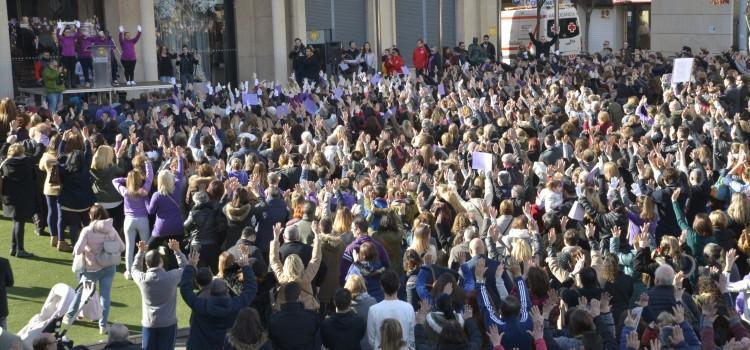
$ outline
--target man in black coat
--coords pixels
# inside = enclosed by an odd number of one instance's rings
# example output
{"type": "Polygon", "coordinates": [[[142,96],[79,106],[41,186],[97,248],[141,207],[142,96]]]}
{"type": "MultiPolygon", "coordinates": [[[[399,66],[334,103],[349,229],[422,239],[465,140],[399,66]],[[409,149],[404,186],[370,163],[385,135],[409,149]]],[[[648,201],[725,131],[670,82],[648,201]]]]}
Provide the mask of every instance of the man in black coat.
{"type": "Polygon", "coordinates": [[[319,317],[317,313],[305,309],[303,304],[298,300],[301,292],[301,286],[296,282],[292,282],[283,286],[281,291],[287,301],[285,304],[281,305],[281,310],[270,317],[268,331],[269,337],[271,341],[273,349],[285,350],[286,349],[320,349],[319,326],[319,317]]]}
{"type": "Polygon", "coordinates": [[[556,146],[554,136],[548,133],[544,139],[545,151],[542,152],[539,157],[539,161],[543,162],[546,165],[554,165],[559,160],[563,157],[563,153],[560,147],[556,146]]]}
{"type": "Polygon", "coordinates": [[[298,227],[295,225],[287,225],[284,231],[284,243],[279,247],[280,259],[283,262],[290,255],[295,254],[299,256],[306,268],[312,256],[312,246],[305,244],[301,242],[298,227]]]}
{"type": "Polygon", "coordinates": [[[548,58],[550,50],[558,40],[558,36],[557,32],[554,33],[551,40],[543,42],[539,40],[537,40],[532,32],[530,31],[529,36],[535,48],[536,52],[536,57],[539,58],[543,55],[548,58]]]}
{"type": "Polygon", "coordinates": [[[366,323],[361,317],[357,316],[351,308],[351,294],[347,289],[339,288],[334,295],[334,303],[336,307],[336,313],[324,320],[321,327],[321,336],[323,345],[328,349],[333,350],[360,350],[360,340],[365,336],[366,330],[366,323]]]}
{"type": "Polygon", "coordinates": [[[314,54],[313,47],[309,45],[305,50],[305,57],[301,60],[300,64],[299,73],[296,77],[298,84],[302,86],[306,77],[308,82],[318,84],[318,75],[321,69],[320,63],[318,59],[314,54]]]}
{"type": "Polygon", "coordinates": [[[7,289],[14,286],[14,279],[12,271],[10,264],[8,260],[4,258],[0,258],[0,328],[7,329],[7,316],[9,315],[9,311],[7,297],[7,289]]]}
{"type": "Polygon", "coordinates": [[[487,57],[494,63],[496,59],[496,51],[495,47],[489,40],[489,35],[484,34],[483,39],[483,43],[479,46],[487,53],[487,57]]]}
{"type": "Polygon", "coordinates": [[[183,91],[187,88],[187,84],[192,84],[194,80],[194,74],[195,68],[199,61],[185,44],[182,48],[182,53],[178,57],[176,64],[180,67],[180,76],[181,86],[183,91]]]}

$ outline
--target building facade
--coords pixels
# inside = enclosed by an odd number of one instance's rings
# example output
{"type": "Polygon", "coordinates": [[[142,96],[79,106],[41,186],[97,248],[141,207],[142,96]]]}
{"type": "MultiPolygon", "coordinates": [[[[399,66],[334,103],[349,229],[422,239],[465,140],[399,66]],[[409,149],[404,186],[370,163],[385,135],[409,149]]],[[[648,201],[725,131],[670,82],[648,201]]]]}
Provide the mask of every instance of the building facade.
{"type": "MultiPolygon", "coordinates": [[[[287,56],[296,37],[307,43],[320,42],[339,42],[345,48],[351,40],[359,44],[368,41],[376,53],[397,44],[408,65],[417,39],[423,39],[432,47],[456,46],[458,42],[470,43],[473,38],[488,34],[493,42],[497,42],[501,9],[522,5],[534,5],[537,0],[6,0],[6,6],[0,6],[0,19],[12,24],[0,31],[0,47],[13,49],[0,51],[0,68],[15,73],[0,75],[0,95],[9,96],[22,79],[17,68],[34,59],[34,53],[19,49],[18,23],[24,19],[35,28],[49,28],[58,20],[71,21],[77,19],[93,23],[93,27],[106,30],[116,36],[120,24],[133,32],[139,23],[144,29],[137,48],[136,80],[157,80],[157,49],[163,46],[178,54],[184,44],[195,51],[200,61],[196,77],[203,81],[241,82],[252,79],[254,74],[263,79],[285,82],[290,76],[290,62],[287,56]]],[[[744,18],[744,9],[748,0],[726,0],[724,4],[716,6],[712,0],[600,0],[595,3],[586,29],[584,12],[579,9],[580,22],[589,35],[589,43],[581,46],[592,52],[598,52],[606,41],[616,50],[625,46],[643,49],[657,48],[668,53],[679,52],[682,46],[703,47],[717,53],[735,44],[747,49],[747,29],[744,18]]],[[[40,36],[39,45],[53,41],[48,33],[40,36]]],[[[558,0],[567,4],[571,0],[558,0]]]]}

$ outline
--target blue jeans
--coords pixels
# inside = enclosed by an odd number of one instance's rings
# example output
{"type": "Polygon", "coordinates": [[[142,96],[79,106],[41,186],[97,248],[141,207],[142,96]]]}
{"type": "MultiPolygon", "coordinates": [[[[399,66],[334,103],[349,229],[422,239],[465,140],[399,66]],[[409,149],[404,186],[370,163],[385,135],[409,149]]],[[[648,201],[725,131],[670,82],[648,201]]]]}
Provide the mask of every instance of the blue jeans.
{"type": "Polygon", "coordinates": [[[49,111],[56,112],[60,109],[60,103],[61,105],[63,99],[62,97],[62,93],[56,93],[48,92],[46,96],[49,111]]]}
{"type": "Polygon", "coordinates": [[[63,229],[62,213],[58,201],[58,196],[45,196],[46,198],[48,211],[47,214],[47,224],[49,228],[52,237],[58,237],[58,240],[64,240],[63,229]]]}
{"type": "Polygon", "coordinates": [[[149,350],[174,349],[175,345],[176,328],[176,324],[171,326],[157,328],[143,327],[142,330],[142,350],[149,350]]]}
{"type": "MultiPolygon", "coordinates": [[[[110,305],[111,301],[110,294],[116,269],[116,266],[112,266],[93,272],[84,272],[81,276],[79,281],[82,283],[86,281],[99,282],[99,291],[101,302],[103,309],[102,317],[99,321],[99,326],[103,327],[107,325],[108,316],[110,311],[110,305]]],[[[68,309],[67,316],[70,318],[74,318],[80,304],[83,288],[82,288],[77,292],[73,302],[68,309]]]]}

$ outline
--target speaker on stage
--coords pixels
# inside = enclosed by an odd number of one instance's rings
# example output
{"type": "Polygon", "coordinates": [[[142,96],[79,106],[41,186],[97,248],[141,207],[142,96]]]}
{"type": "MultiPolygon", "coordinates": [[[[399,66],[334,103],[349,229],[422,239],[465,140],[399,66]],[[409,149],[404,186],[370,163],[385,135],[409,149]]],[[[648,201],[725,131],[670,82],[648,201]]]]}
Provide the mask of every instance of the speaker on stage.
{"type": "Polygon", "coordinates": [[[334,65],[338,65],[342,60],[342,51],[341,42],[331,42],[326,44],[326,64],[334,65]]]}

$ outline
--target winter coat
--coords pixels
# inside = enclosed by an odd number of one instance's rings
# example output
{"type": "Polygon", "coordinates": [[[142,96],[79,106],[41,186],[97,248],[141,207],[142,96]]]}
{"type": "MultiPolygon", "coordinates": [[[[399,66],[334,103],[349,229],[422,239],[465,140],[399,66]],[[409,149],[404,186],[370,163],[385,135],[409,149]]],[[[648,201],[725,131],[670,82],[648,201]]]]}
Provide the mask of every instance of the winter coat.
{"type": "Polygon", "coordinates": [[[2,196],[3,212],[4,216],[19,221],[24,221],[29,219],[37,212],[37,195],[30,195],[29,191],[35,191],[36,187],[36,172],[34,164],[34,158],[25,156],[9,158],[5,161],[0,169],[0,174],[2,177],[2,196]]]}
{"type": "MultiPolygon", "coordinates": [[[[61,192],[59,198],[59,202],[61,206],[75,210],[84,210],[90,208],[95,202],[95,197],[92,188],[92,184],[90,172],[91,159],[91,146],[89,142],[86,142],[85,150],[81,154],[83,162],[77,171],[69,171],[65,166],[67,159],[75,154],[75,152],[70,154],[59,157],[59,173],[61,181],[61,192]]],[[[64,150],[64,141],[59,148],[64,150]]]]}
{"type": "Polygon", "coordinates": [[[413,52],[412,59],[415,69],[420,70],[427,68],[427,64],[430,56],[428,48],[425,46],[420,47],[415,47],[413,52]]]}
{"type": "Polygon", "coordinates": [[[264,253],[268,252],[270,243],[273,239],[273,226],[277,223],[284,223],[288,222],[290,215],[288,208],[283,199],[275,198],[271,198],[254,209],[254,212],[257,212],[261,214],[261,218],[258,223],[256,244],[264,253]]]}
{"type": "Polygon", "coordinates": [[[210,203],[202,203],[197,205],[190,211],[188,216],[184,223],[184,227],[189,233],[191,244],[199,244],[203,245],[212,244],[217,244],[216,229],[216,210],[213,204],[209,202],[210,203]]]}
{"type": "MultiPolygon", "coordinates": [[[[234,323],[239,310],[250,305],[256,294],[257,286],[255,278],[246,278],[242,293],[236,297],[222,296],[198,296],[193,290],[195,270],[194,266],[186,266],[183,272],[180,288],[182,298],[192,311],[190,322],[191,330],[187,343],[187,349],[220,349],[227,331],[234,323]]],[[[252,267],[246,266],[242,268],[244,276],[253,276],[252,267]]]]}
{"type": "Polygon", "coordinates": [[[240,239],[243,229],[248,226],[255,227],[255,216],[250,214],[251,208],[250,204],[246,204],[239,207],[234,207],[231,203],[227,203],[222,209],[222,212],[227,220],[227,225],[226,234],[221,249],[226,250],[233,245],[240,239]]]}
{"type": "Polygon", "coordinates": [[[365,242],[369,242],[375,245],[375,247],[378,252],[378,258],[387,270],[390,267],[388,255],[382,245],[371,237],[366,235],[357,236],[354,241],[347,246],[344,252],[343,258],[340,265],[339,272],[340,283],[344,283],[346,276],[353,261],[352,254],[353,250],[359,251],[360,246],[365,242]]]}
{"type": "Polygon", "coordinates": [[[120,247],[120,252],[125,251],[125,244],[119,236],[113,225],[113,219],[107,219],[103,220],[94,220],[87,226],[83,228],[74,248],[74,255],[84,254],[85,270],[88,272],[95,272],[105,268],[97,263],[96,257],[101,251],[106,240],[114,240],[118,242],[120,247]]]}
{"type": "Polygon", "coordinates": [[[225,338],[224,343],[223,350],[272,350],[270,342],[266,333],[264,332],[256,343],[250,344],[243,343],[239,340],[234,338],[231,334],[227,334],[225,338]]]}
{"type": "Polygon", "coordinates": [[[59,183],[55,184],[50,183],[52,172],[53,167],[57,167],[58,165],[57,157],[55,155],[45,152],[42,156],[38,166],[41,171],[45,172],[45,178],[44,183],[43,194],[47,196],[59,196],[61,188],[59,183]]]}
{"type": "Polygon", "coordinates": [[[342,313],[335,313],[324,320],[321,326],[321,336],[323,345],[330,350],[360,350],[360,340],[365,337],[366,329],[366,323],[353,311],[342,313]]]}
{"type": "Polygon", "coordinates": [[[352,275],[359,275],[363,277],[366,285],[368,294],[375,298],[379,302],[383,300],[385,296],[380,282],[381,276],[385,272],[385,268],[380,261],[368,261],[354,262],[350,267],[347,274],[347,278],[352,275]]]}
{"type": "Polygon", "coordinates": [[[93,182],[93,190],[97,203],[114,203],[123,201],[123,197],[114,186],[112,182],[113,179],[126,175],[126,171],[122,165],[121,159],[119,157],[116,163],[105,169],[91,169],[90,171],[93,182]]]}
{"type": "MultiPolygon", "coordinates": [[[[402,261],[401,256],[401,250],[403,242],[403,236],[401,232],[397,231],[386,231],[379,229],[372,234],[372,238],[381,243],[388,255],[388,260],[394,262],[398,262],[402,261]]],[[[402,264],[395,263],[390,268],[399,275],[403,275],[403,268],[402,264]]]]}
{"type": "MultiPolygon", "coordinates": [[[[316,275],[321,262],[321,240],[316,238],[314,242],[312,258],[302,273],[295,281],[300,284],[301,292],[299,300],[302,301],[306,309],[316,311],[318,310],[319,306],[318,302],[314,296],[311,282],[316,275]]],[[[283,263],[279,258],[279,241],[275,239],[271,242],[269,256],[271,268],[280,284],[284,284],[281,277],[284,275],[283,263]]],[[[276,301],[278,305],[283,305],[285,301],[283,293],[279,293],[276,301]]]]}
{"type": "Polygon", "coordinates": [[[333,234],[319,234],[318,236],[322,243],[322,264],[326,266],[327,272],[321,283],[317,298],[323,302],[331,302],[335,292],[339,287],[338,273],[344,250],[346,246],[341,237],[333,234]]]}
{"type": "Polygon", "coordinates": [[[305,308],[303,303],[295,301],[283,304],[280,311],[275,313],[270,317],[268,329],[273,349],[284,350],[320,349],[320,346],[316,338],[318,333],[320,324],[318,314],[305,308]]]}

